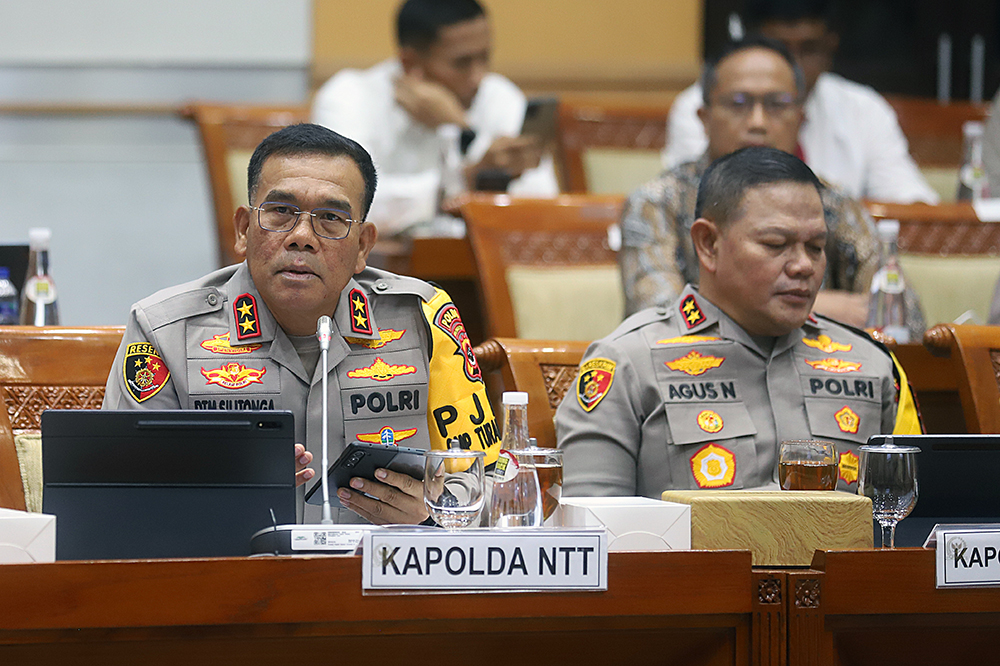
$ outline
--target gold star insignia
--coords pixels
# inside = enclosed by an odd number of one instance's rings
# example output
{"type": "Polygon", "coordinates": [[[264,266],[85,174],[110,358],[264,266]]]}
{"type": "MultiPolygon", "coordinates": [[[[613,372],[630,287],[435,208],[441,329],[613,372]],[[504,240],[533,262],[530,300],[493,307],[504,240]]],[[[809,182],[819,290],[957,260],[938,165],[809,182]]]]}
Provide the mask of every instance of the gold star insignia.
{"type": "Polygon", "coordinates": [[[354,319],[358,327],[362,328],[366,326],[366,319],[363,314],[354,314],[354,319]]]}
{"type": "Polygon", "coordinates": [[[248,319],[239,323],[242,329],[242,332],[253,331],[255,327],[256,322],[252,319],[248,319]]]}
{"type": "Polygon", "coordinates": [[[353,304],[356,310],[360,312],[364,311],[365,304],[363,299],[359,295],[353,300],[353,304]]]}
{"type": "Polygon", "coordinates": [[[692,323],[694,323],[699,317],[699,313],[697,312],[689,312],[686,316],[687,320],[692,323]]]}
{"type": "Polygon", "coordinates": [[[684,304],[682,309],[685,314],[690,314],[696,310],[696,306],[693,300],[690,300],[684,304]]]}
{"type": "Polygon", "coordinates": [[[150,363],[148,361],[147,367],[153,371],[157,371],[160,367],[159,363],[154,362],[150,363]]]}
{"type": "Polygon", "coordinates": [[[135,365],[137,368],[142,367],[143,363],[143,361],[142,360],[137,358],[135,362],[135,365]]]}
{"type": "Polygon", "coordinates": [[[252,313],[252,307],[249,302],[244,302],[242,306],[238,307],[237,310],[242,316],[250,317],[252,313]]]}

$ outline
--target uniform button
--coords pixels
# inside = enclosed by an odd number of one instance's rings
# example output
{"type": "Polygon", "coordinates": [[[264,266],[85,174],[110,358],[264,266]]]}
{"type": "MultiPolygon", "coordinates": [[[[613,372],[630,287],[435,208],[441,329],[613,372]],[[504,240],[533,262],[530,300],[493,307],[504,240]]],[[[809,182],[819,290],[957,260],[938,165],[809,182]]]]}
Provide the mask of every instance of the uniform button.
{"type": "Polygon", "coordinates": [[[213,306],[217,305],[218,301],[219,300],[217,295],[213,293],[212,293],[207,296],[207,301],[209,305],[213,306]]]}
{"type": "Polygon", "coordinates": [[[375,283],[373,287],[376,291],[381,292],[388,290],[389,286],[384,280],[380,280],[375,283]]]}

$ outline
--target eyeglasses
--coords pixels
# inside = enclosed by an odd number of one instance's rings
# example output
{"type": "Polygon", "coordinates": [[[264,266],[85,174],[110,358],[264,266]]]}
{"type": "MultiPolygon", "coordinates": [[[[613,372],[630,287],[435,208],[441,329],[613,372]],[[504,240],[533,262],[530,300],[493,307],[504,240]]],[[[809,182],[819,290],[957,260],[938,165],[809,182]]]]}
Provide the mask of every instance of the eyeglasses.
{"type": "Polygon", "coordinates": [[[797,102],[795,97],[788,93],[770,93],[758,96],[742,93],[736,93],[720,99],[713,103],[724,108],[735,115],[744,116],[749,115],[760,103],[765,114],[771,116],[777,116],[796,106],[797,102]]]}
{"type": "Polygon", "coordinates": [[[265,202],[258,207],[249,206],[258,212],[258,224],[264,230],[273,232],[286,233],[292,231],[298,222],[301,215],[306,213],[310,218],[313,231],[319,237],[334,240],[344,239],[349,235],[352,223],[361,224],[365,221],[354,220],[343,210],[318,208],[311,211],[305,211],[294,205],[281,202],[265,202]]]}

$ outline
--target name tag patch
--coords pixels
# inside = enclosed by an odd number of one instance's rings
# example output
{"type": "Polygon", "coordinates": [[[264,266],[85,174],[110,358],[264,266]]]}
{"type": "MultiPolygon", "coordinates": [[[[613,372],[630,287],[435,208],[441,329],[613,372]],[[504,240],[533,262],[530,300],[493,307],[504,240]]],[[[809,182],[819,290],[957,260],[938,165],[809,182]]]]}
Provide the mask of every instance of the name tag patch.
{"type": "Polygon", "coordinates": [[[810,395],[832,397],[862,398],[871,401],[880,399],[875,393],[876,383],[872,378],[856,378],[852,379],[840,378],[825,378],[814,376],[809,376],[802,379],[808,384],[808,391],[810,395]]]}
{"type": "Polygon", "coordinates": [[[666,384],[666,402],[707,401],[727,401],[739,399],[735,380],[728,380],[724,381],[688,382],[670,382],[666,384]]]}

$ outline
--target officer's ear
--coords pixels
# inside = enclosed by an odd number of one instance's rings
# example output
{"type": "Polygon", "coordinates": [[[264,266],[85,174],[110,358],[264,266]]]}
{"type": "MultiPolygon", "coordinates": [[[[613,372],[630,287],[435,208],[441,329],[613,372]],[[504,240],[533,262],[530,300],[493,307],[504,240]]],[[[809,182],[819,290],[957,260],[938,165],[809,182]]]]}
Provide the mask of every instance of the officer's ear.
{"type": "Polygon", "coordinates": [[[250,214],[249,209],[245,206],[241,206],[235,211],[233,222],[235,230],[235,239],[234,248],[235,252],[238,257],[245,258],[247,246],[247,235],[250,219],[250,214]]]}
{"type": "Polygon", "coordinates": [[[701,269],[714,273],[718,262],[718,243],[720,236],[720,231],[715,222],[705,218],[698,218],[692,225],[690,232],[695,250],[698,256],[701,269]]]}
{"type": "Polygon", "coordinates": [[[359,248],[355,268],[355,274],[359,273],[365,269],[368,255],[373,249],[378,237],[378,231],[374,224],[370,222],[365,222],[360,225],[359,238],[359,248]]]}

